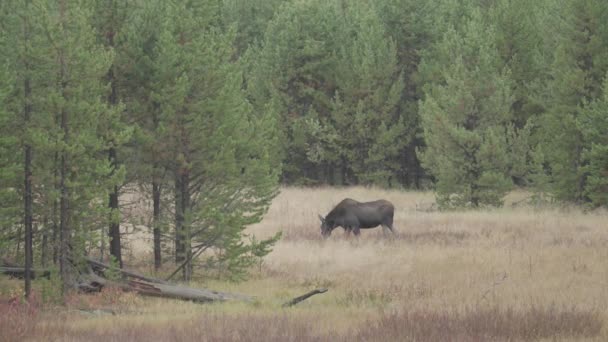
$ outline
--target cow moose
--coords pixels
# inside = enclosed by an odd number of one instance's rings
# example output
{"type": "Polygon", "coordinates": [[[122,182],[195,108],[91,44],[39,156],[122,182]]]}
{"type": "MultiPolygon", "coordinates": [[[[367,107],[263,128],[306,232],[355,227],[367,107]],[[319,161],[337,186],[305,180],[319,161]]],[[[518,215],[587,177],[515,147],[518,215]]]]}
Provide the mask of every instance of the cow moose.
{"type": "Polygon", "coordinates": [[[325,217],[319,216],[321,223],[321,235],[326,238],[330,236],[333,229],[340,226],[347,232],[353,232],[355,236],[359,236],[361,229],[375,228],[381,225],[386,236],[388,229],[394,235],[393,219],[394,213],[394,207],[392,203],[386,200],[378,200],[370,202],[359,202],[350,198],[346,198],[334,207],[325,217]]]}

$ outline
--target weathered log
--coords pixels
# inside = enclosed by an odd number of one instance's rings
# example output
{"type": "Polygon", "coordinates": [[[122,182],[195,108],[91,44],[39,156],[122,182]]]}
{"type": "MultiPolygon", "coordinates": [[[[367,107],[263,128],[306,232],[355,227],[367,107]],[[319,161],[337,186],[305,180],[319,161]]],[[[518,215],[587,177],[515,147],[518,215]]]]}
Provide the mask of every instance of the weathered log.
{"type": "MultiPolygon", "coordinates": [[[[16,278],[23,279],[25,276],[26,272],[24,267],[8,267],[0,266],[0,273],[8,275],[16,278]]],[[[50,271],[45,269],[30,269],[30,274],[33,279],[37,277],[42,277],[50,279],[50,271]]]]}
{"type": "Polygon", "coordinates": [[[191,288],[179,285],[164,284],[154,283],[139,279],[134,279],[127,282],[122,282],[112,281],[93,273],[89,276],[90,282],[88,286],[96,287],[113,286],[123,289],[125,291],[132,291],[143,295],[170,298],[200,302],[226,301],[230,300],[253,301],[252,297],[238,294],[228,293],[204,289],[191,288]]]}
{"type": "MultiPolygon", "coordinates": [[[[170,298],[200,302],[227,301],[231,300],[246,301],[253,301],[252,297],[240,294],[228,293],[206,289],[193,288],[180,285],[170,284],[166,281],[145,276],[137,273],[116,268],[110,265],[105,264],[90,258],[85,258],[89,266],[88,271],[80,275],[80,282],[76,285],[81,291],[88,292],[98,291],[105,286],[114,286],[122,289],[125,291],[132,291],[143,295],[170,298]],[[95,273],[106,269],[119,272],[128,280],[124,281],[113,281],[95,273]]],[[[22,267],[4,267],[0,266],[0,273],[5,273],[14,276],[24,276],[26,270],[22,267]]],[[[33,269],[34,274],[50,277],[50,270],[33,269]]]]}
{"type": "Polygon", "coordinates": [[[164,284],[170,284],[164,280],[148,277],[135,272],[129,271],[122,269],[100,262],[89,257],[84,258],[91,266],[103,269],[108,269],[114,271],[119,272],[125,276],[153,283],[164,284]]]}
{"type": "Polygon", "coordinates": [[[116,315],[116,313],[114,310],[110,309],[77,309],[77,313],[78,312],[85,314],[94,316],[109,315],[116,315]]]}
{"type": "Polygon", "coordinates": [[[320,288],[322,289],[316,289],[298,297],[294,298],[287,302],[282,305],[284,307],[290,307],[295,305],[305,300],[314,295],[324,293],[328,291],[328,289],[324,288],[320,288]]]}

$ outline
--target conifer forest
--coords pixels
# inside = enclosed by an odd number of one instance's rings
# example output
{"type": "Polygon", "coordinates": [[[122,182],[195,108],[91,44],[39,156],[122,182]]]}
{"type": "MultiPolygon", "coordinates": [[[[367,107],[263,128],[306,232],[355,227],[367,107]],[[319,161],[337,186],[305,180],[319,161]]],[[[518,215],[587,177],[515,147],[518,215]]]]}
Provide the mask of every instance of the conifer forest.
{"type": "MultiPolygon", "coordinates": [[[[94,285],[127,284],[123,270],[133,270],[190,286],[223,288],[262,297],[293,297],[317,286],[330,289],[327,295],[315,296],[279,318],[268,318],[275,302],[238,304],[217,314],[204,313],[199,324],[215,328],[179,338],[146,331],[145,323],[129,335],[117,330],[110,340],[204,340],[257,340],[414,340],[419,341],[608,338],[608,297],[590,289],[593,298],[579,298],[579,291],[555,305],[556,292],[536,284],[579,284],[550,272],[549,259],[574,269],[573,276],[606,278],[606,268],[591,261],[606,256],[608,198],[608,0],[72,0],[1,0],[0,7],[0,312],[16,321],[0,320],[0,330],[11,328],[13,338],[61,336],[74,340],[104,340],[102,335],[52,323],[15,330],[37,308],[51,301],[64,308],[94,285]],[[325,215],[342,197],[372,200],[386,198],[394,202],[398,236],[389,241],[371,229],[360,238],[337,234],[323,241],[316,213],[325,215]],[[406,276],[388,268],[364,289],[349,286],[358,259],[387,265],[382,253],[392,252],[410,264],[406,276]],[[436,287],[445,282],[459,283],[462,273],[439,280],[420,270],[440,271],[452,262],[455,269],[472,269],[468,255],[496,262],[489,272],[452,291],[436,287]],[[533,308],[507,300],[518,286],[539,305],[533,308]],[[23,302],[43,302],[22,310],[4,302],[17,287],[23,302]],[[442,254],[440,246],[456,257],[433,264],[442,254]],[[409,310],[389,312],[403,302],[414,305],[409,310]],[[350,330],[350,316],[365,328],[350,330]],[[234,319],[230,329],[216,322],[234,319]],[[451,310],[429,304],[441,301],[451,310]],[[464,290],[482,283],[475,293],[464,290]],[[326,305],[319,314],[313,306],[326,305]]],[[[152,281],[138,273],[121,299],[133,292],[134,283],[152,281]]],[[[182,322],[185,332],[199,329],[182,322]]],[[[150,303],[135,302],[133,306],[150,308],[150,303]]],[[[170,310],[182,310],[171,301],[170,310]]]]}

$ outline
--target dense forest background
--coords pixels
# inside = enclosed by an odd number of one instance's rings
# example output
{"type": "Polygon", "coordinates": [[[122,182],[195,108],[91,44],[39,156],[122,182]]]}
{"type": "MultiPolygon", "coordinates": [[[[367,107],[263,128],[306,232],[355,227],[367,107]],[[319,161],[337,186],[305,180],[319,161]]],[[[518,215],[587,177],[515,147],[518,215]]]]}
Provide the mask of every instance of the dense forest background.
{"type": "Polygon", "coordinates": [[[59,264],[64,283],[70,283],[73,256],[107,251],[121,264],[119,195],[133,187],[150,198],[153,208],[155,266],[161,267],[163,250],[181,265],[185,281],[192,275],[192,258],[201,253],[215,251],[204,266],[221,274],[239,275],[277,240],[242,242],[244,227],[261,219],[280,184],[309,185],[368,185],[408,189],[434,189],[441,208],[500,206],[504,195],[516,186],[529,189],[537,199],[577,203],[592,207],[608,206],[608,3],[603,0],[574,1],[552,0],[378,0],[374,1],[314,0],[131,0],[5,0],[0,3],[0,198],[0,247],[18,254],[23,244],[26,263],[59,264]]]}

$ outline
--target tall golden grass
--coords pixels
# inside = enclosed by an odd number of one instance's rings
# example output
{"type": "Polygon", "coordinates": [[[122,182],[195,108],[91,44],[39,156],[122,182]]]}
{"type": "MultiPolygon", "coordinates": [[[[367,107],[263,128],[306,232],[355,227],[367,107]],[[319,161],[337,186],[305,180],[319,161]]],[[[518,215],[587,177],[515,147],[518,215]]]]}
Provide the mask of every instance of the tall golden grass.
{"type": "MultiPolygon", "coordinates": [[[[199,285],[254,295],[258,300],[252,304],[234,303],[203,305],[159,299],[144,299],[116,316],[88,317],[66,313],[69,319],[43,318],[32,340],[157,340],[178,341],[201,340],[273,341],[306,340],[426,340],[430,341],[529,340],[608,340],[608,214],[604,211],[587,212],[573,207],[537,207],[525,204],[526,192],[515,192],[509,195],[504,209],[443,212],[433,210],[433,193],[393,191],[360,187],[315,189],[287,187],[282,189],[262,222],[248,228],[247,233],[264,238],[282,230],[283,237],[248,281],[237,284],[201,279],[199,285]],[[324,215],[345,196],[362,201],[384,198],[392,201],[396,207],[395,224],[397,235],[394,239],[384,238],[381,229],[362,230],[360,238],[348,236],[338,228],[328,240],[321,239],[318,214],[324,215]],[[293,308],[281,309],[280,303],[316,287],[328,287],[330,292],[313,297],[293,308]]],[[[135,250],[133,256],[149,258],[148,252],[135,250]]]]}

